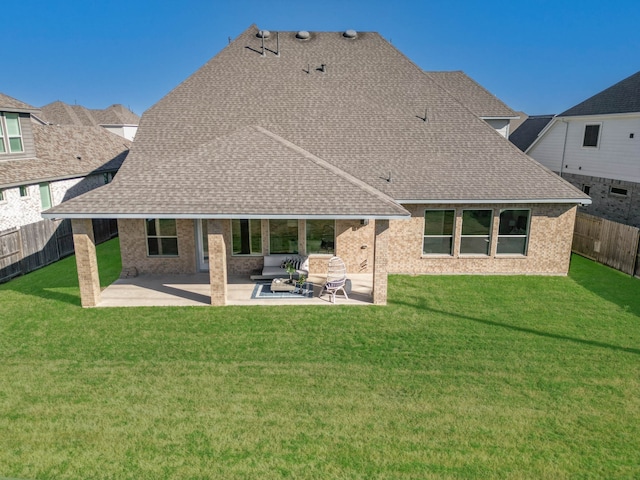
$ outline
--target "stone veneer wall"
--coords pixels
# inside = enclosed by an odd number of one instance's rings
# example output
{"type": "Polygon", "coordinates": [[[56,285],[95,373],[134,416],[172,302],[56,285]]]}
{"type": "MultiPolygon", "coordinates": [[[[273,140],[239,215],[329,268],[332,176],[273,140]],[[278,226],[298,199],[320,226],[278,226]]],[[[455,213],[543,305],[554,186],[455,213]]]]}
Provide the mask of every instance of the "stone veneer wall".
{"type": "Polygon", "coordinates": [[[422,239],[424,228],[424,209],[451,209],[452,205],[404,205],[411,213],[411,220],[395,220],[390,222],[390,235],[388,271],[392,273],[405,274],[510,274],[567,275],[569,266],[573,231],[575,220],[576,206],[568,204],[554,204],[488,205],[475,204],[471,205],[456,205],[456,222],[454,236],[454,255],[441,257],[422,255],[422,239]],[[531,219],[527,256],[496,256],[500,210],[505,208],[514,209],[531,209],[531,219]],[[494,216],[490,256],[460,256],[459,251],[463,209],[493,209],[494,216]]]}
{"type": "Polygon", "coordinates": [[[592,204],[584,207],[580,207],[580,211],[616,222],[622,223],[640,228],[640,184],[634,182],[574,174],[564,172],[562,177],[573,185],[582,190],[585,185],[590,187],[589,195],[592,200],[592,204]],[[610,192],[611,187],[625,189],[627,190],[627,195],[621,195],[610,192]]]}
{"type": "Polygon", "coordinates": [[[138,273],[161,274],[191,274],[197,272],[196,262],[195,229],[194,221],[189,219],[177,219],[178,249],[179,255],[175,257],[155,257],[147,255],[147,246],[144,219],[118,219],[118,225],[123,271],[133,268],[137,269],[138,273]]]}

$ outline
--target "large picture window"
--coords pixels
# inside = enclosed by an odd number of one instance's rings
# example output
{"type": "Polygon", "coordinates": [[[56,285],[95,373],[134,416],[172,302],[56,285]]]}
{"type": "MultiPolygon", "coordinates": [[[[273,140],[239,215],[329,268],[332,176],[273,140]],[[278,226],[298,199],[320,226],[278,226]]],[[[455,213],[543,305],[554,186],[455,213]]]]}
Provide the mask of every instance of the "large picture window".
{"type": "Polygon", "coordinates": [[[269,221],[269,225],[270,253],[274,254],[283,253],[298,253],[298,221],[286,219],[285,220],[277,219],[273,219],[269,221]]]}
{"type": "Polygon", "coordinates": [[[453,235],[455,220],[455,210],[426,210],[424,218],[425,222],[424,226],[423,253],[427,255],[433,254],[446,255],[452,255],[453,241],[453,235]]]}
{"type": "Polygon", "coordinates": [[[492,210],[464,210],[463,213],[461,238],[460,249],[460,254],[468,254],[489,255],[489,251],[491,236],[491,231],[493,212],[492,210]]]}
{"type": "Polygon", "coordinates": [[[232,235],[233,255],[258,255],[262,254],[262,244],[261,219],[232,219],[232,235]]]}
{"type": "Polygon", "coordinates": [[[507,254],[526,255],[528,242],[530,218],[530,210],[503,210],[500,214],[499,235],[498,237],[497,254],[507,254]]]}
{"type": "Polygon", "coordinates": [[[145,221],[147,240],[148,256],[178,256],[178,244],[176,219],[148,219],[145,221]]]}
{"type": "Polygon", "coordinates": [[[43,211],[49,209],[52,205],[50,185],[49,183],[41,183],[39,185],[41,205],[43,211]]]}
{"type": "Polygon", "coordinates": [[[335,220],[306,220],[306,254],[335,254],[335,220]]]}

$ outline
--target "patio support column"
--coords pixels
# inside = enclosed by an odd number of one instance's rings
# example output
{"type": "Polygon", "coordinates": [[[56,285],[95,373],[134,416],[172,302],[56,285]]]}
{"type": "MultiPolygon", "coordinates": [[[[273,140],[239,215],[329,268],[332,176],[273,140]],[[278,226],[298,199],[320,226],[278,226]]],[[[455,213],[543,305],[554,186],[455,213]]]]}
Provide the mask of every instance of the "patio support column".
{"type": "Polygon", "coordinates": [[[375,220],[375,232],[373,282],[373,303],[376,305],[386,305],[387,301],[387,290],[388,278],[387,269],[389,245],[389,220],[375,220]]]}
{"type": "Polygon", "coordinates": [[[101,294],[94,234],[92,220],[90,219],[72,219],[72,226],[74,246],[76,257],[77,271],[79,283],[82,307],[93,307],[99,304],[101,300],[101,294]]]}
{"type": "Polygon", "coordinates": [[[222,306],[226,304],[227,290],[227,261],[226,248],[223,233],[223,220],[215,219],[211,219],[207,221],[208,244],[209,267],[211,298],[211,305],[218,306],[222,306]]]}

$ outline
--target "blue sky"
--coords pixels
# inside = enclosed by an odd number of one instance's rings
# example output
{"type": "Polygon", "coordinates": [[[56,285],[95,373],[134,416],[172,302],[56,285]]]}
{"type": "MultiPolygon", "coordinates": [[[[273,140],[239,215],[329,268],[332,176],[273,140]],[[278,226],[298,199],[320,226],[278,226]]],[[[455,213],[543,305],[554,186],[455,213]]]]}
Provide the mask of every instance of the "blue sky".
{"type": "Polygon", "coordinates": [[[288,0],[173,0],[18,0],[3,3],[3,35],[1,92],[39,107],[56,100],[101,109],[118,102],[141,114],[223,48],[251,24],[270,30],[342,31],[348,29],[378,32],[424,70],[462,70],[514,109],[531,114],[558,113],[640,70],[640,10],[635,1],[555,0],[482,0],[324,0],[320,1],[288,0]]]}

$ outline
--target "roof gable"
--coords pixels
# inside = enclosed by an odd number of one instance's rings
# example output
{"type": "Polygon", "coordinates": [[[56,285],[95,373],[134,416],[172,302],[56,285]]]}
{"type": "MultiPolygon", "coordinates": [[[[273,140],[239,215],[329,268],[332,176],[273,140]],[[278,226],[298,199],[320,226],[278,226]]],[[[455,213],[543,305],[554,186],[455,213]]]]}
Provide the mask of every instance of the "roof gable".
{"type": "Polygon", "coordinates": [[[569,109],[558,116],[575,116],[628,113],[640,112],[640,71],[623,80],[569,109]]]}
{"type": "Polygon", "coordinates": [[[35,113],[39,111],[39,109],[7,95],[0,93],[0,110],[7,111],[22,111],[33,112],[35,113]]]}

